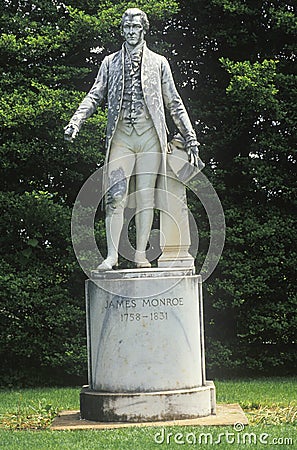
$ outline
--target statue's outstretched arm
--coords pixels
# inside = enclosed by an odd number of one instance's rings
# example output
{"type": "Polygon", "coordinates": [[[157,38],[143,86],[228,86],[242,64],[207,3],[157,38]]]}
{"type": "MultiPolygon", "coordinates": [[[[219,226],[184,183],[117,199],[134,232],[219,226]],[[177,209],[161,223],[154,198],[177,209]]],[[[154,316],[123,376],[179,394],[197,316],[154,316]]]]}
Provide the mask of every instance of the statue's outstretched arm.
{"type": "Polygon", "coordinates": [[[64,136],[65,140],[72,142],[75,138],[85,120],[91,116],[95,111],[99,105],[103,103],[106,98],[107,93],[108,77],[108,56],[103,61],[100,67],[98,74],[94,83],[91,89],[79,106],[77,110],[72,117],[68,124],[64,129],[64,136]]]}

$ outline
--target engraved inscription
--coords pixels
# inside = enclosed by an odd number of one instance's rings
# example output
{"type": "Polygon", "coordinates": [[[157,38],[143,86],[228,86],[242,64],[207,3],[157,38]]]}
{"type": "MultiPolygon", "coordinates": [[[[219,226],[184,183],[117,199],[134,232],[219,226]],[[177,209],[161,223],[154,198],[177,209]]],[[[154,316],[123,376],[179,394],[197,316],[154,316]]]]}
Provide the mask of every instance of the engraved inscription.
{"type": "Polygon", "coordinates": [[[132,299],[122,299],[118,298],[115,300],[107,300],[105,304],[105,309],[115,309],[124,308],[122,309],[135,308],[136,306],[136,301],[132,299]]]}
{"type": "Polygon", "coordinates": [[[105,310],[113,310],[121,312],[118,317],[121,322],[130,323],[158,321],[160,322],[168,320],[168,311],[173,308],[184,307],[184,297],[178,297],[146,298],[136,300],[118,296],[114,296],[113,298],[106,301],[104,307],[105,310]]]}
{"type": "Polygon", "coordinates": [[[141,299],[137,305],[136,300],[132,299],[122,298],[117,296],[112,300],[107,300],[104,307],[106,309],[123,309],[136,308],[136,306],[149,307],[149,308],[166,307],[177,307],[184,306],[183,297],[151,298],[141,299]]]}
{"type": "Polygon", "coordinates": [[[157,312],[151,313],[147,315],[139,313],[127,313],[121,314],[120,319],[123,322],[129,322],[138,321],[138,322],[142,320],[155,321],[159,320],[160,321],[167,320],[168,318],[168,313],[166,312],[160,311],[162,312],[157,312]]]}
{"type": "Polygon", "coordinates": [[[145,306],[151,307],[168,306],[175,306],[173,307],[179,306],[183,306],[183,297],[178,297],[180,298],[174,297],[176,298],[162,298],[156,299],[158,298],[150,299],[143,299],[142,305],[145,306]]]}

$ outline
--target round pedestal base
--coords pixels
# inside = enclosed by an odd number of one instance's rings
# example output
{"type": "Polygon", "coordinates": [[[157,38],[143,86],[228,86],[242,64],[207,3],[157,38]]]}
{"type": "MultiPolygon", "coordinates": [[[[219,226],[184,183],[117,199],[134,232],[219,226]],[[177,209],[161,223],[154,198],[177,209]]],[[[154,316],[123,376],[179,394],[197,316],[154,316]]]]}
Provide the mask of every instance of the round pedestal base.
{"type": "Polygon", "coordinates": [[[208,381],[206,386],[192,389],[139,393],[114,393],[93,391],[88,386],[84,386],[80,395],[80,410],[82,419],[99,422],[138,422],[161,421],[184,419],[188,419],[207,416],[215,413],[215,388],[212,381],[208,381]]]}

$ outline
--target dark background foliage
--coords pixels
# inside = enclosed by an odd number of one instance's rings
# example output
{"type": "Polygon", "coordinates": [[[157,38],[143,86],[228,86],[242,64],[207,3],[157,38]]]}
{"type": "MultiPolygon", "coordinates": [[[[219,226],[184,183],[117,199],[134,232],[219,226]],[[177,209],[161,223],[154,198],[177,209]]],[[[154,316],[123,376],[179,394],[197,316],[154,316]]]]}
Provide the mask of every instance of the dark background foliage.
{"type": "MultiPolygon", "coordinates": [[[[165,55],[170,61],[179,90],[188,108],[201,143],[201,157],[207,164],[205,171],[221,199],[227,224],[226,245],[218,267],[204,285],[206,318],[207,364],[210,376],[259,373],[291,373],[296,367],[296,293],[294,283],[296,256],[296,155],[294,135],[296,92],[293,38],[297,28],[292,1],[231,0],[156,0],[132,2],[118,1],[70,0],[65,4],[56,0],[17,1],[1,0],[0,27],[1,98],[0,103],[1,239],[1,322],[0,335],[3,384],[41,383],[78,381],[76,377],[86,377],[85,319],[83,293],[84,276],[77,263],[71,246],[70,227],[72,205],[84,181],[104,162],[105,109],[100,109],[87,121],[75,143],[71,146],[63,141],[63,128],[90,87],[103,57],[121,46],[119,24],[121,15],[128,6],[139,6],[149,14],[151,29],[147,40],[149,47],[165,55]]],[[[208,223],[200,205],[189,194],[189,206],[199,225],[201,246],[197,260],[198,272],[208,244],[208,223]]],[[[104,246],[103,216],[99,214],[96,230],[98,242],[104,246]]]]}

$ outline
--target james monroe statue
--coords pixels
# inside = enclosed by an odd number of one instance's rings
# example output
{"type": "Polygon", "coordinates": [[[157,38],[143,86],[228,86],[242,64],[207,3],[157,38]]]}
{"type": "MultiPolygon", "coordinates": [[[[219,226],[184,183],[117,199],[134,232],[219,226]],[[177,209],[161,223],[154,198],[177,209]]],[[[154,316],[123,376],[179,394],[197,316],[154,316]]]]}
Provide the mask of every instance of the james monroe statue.
{"type": "Polygon", "coordinates": [[[145,35],[149,28],[149,24],[146,14],[137,8],[125,10],[122,19],[121,28],[125,41],[121,50],[104,58],[93,86],[65,128],[65,139],[70,141],[74,139],[83,123],[96,109],[98,105],[108,102],[108,112],[106,146],[106,159],[108,191],[106,197],[106,229],[108,253],[107,258],[98,266],[97,270],[109,270],[117,265],[119,241],[123,225],[123,214],[128,192],[130,178],[134,171],[136,175],[136,245],[135,262],[137,267],[151,267],[145,253],[153,220],[154,194],[156,179],[162,165],[166,164],[167,140],[167,131],[164,107],[168,110],[176,126],[184,139],[190,163],[197,166],[198,144],[196,136],[182,101],[176,89],[168,62],[164,57],[149,50],[145,42],[145,35]]]}

